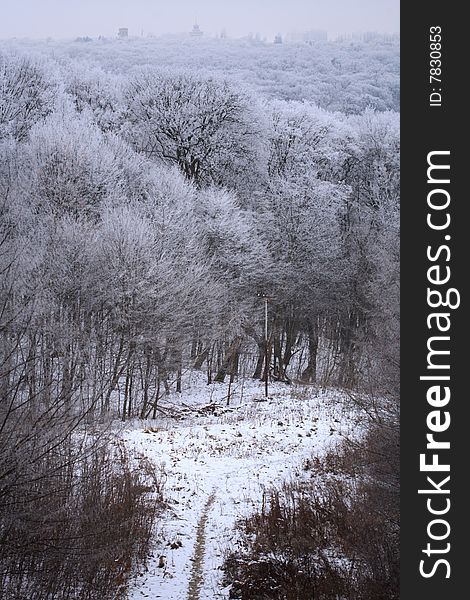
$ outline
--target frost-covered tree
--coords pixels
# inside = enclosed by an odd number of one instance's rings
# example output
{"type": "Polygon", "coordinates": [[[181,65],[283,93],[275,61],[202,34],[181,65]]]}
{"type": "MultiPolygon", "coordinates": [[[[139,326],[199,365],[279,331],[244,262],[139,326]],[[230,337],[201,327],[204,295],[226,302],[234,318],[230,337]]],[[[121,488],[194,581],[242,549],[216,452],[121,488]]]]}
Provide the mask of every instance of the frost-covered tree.
{"type": "Polygon", "coordinates": [[[56,85],[52,76],[47,71],[47,67],[42,61],[17,53],[0,51],[0,140],[10,136],[19,141],[25,140],[32,126],[52,112],[56,93],[56,85]]]}
{"type": "Polygon", "coordinates": [[[136,149],[150,157],[177,166],[186,177],[198,185],[223,184],[248,173],[255,163],[258,127],[252,100],[223,80],[199,77],[188,73],[176,74],[146,70],[132,78],[125,91],[127,137],[136,149]]]}
{"type": "Polygon", "coordinates": [[[78,115],[66,100],[64,105],[42,123],[37,125],[32,129],[30,138],[21,154],[21,173],[19,181],[25,192],[31,197],[31,201],[46,211],[59,215],[68,214],[75,217],[99,218],[100,206],[107,199],[112,199],[114,203],[145,199],[154,186],[151,167],[143,157],[139,157],[127,144],[113,134],[105,134],[96,126],[88,111],[78,115]]]}
{"type": "Polygon", "coordinates": [[[94,65],[77,65],[72,63],[72,65],[68,64],[64,67],[66,82],[65,90],[72,98],[75,109],[80,113],[90,111],[93,121],[104,132],[116,132],[121,128],[123,115],[122,92],[122,78],[106,72],[94,65]]]}
{"type": "MultiPolygon", "coordinates": [[[[101,366],[92,373],[82,366],[77,381],[110,382],[101,402],[108,407],[126,373],[136,409],[139,402],[134,375],[149,363],[147,382],[160,370],[162,380],[171,381],[171,375],[214,349],[219,365],[239,337],[257,346],[264,358],[259,290],[270,294],[271,356],[277,376],[297,376],[314,381],[316,354],[332,363],[318,368],[345,383],[353,380],[372,329],[387,308],[380,286],[387,280],[396,256],[397,174],[397,115],[369,110],[354,116],[328,112],[305,101],[262,100],[203,68],[197,76],[186,71],[140,69],[128,75],[121,66],[135,58],[117,52],[115,63],[107,54],[106,44],[93,49],[101,65],[77,56],[50,61],[51,71],[64,80],[63,92],[57,93],[48,110],[28,122],[28,133],[17,142],[10,132],[2,144],[1,189],[6,198],[19,198],[32,209],[47,241],[36,251],[42,265],[30,280],[37,283],[36,297],[48,316],[49,338],[61,348],[72,348],[71,361],[84,365],[91,359],[101,366]],[[379,265],[373,257],[383,256],[379,265]]],[[[343,80],[352,94],[365,74],[359,62],[349,74],[345,47],[340,45],[333,64],[336,83],[343,80]]],[[[279,60],[311,51],[293,47],[273,50],[279,60]]],[[[318,48],[319,65],[326,61],[333,46],[318,48]]],[[[263,58],[270,75],[276,71],[272,53],[263,58]]],[[[302,80],[299,91],[312,83],[302,80]]]]}
{"type": "Polygon", "coordinates": [[[399,328],[399,200],[400,194],[399,171],[399,122],[396,113],[367,111],[350,119],[353,133],[346,162],[346,179],[353,190],[345,206],[343,214],[344,246],[350,265],[349,283],[350,297],[361,320],[369,325],[371,329],[362,332],[359,341],[363,349],[374,347],[382,354],[381,365],[385,364],[385,355],[390,367],[396,370],[398,363],[397,355],[399,328]]]}
{"type": "Polygon", "coordinates": [[[116,172],[112,156],[101,133],[87,119],[76,117],[66,106],[64,110],[51,115],[46,122],[36,126],[32,131],[30,139],[24,153],[23,180],[25,188],[29,189],[33,200],[44,210],[48,210],[58,215],[64,214],[90,216],[96,209],[112,188],[116,187],[116,172]]]}

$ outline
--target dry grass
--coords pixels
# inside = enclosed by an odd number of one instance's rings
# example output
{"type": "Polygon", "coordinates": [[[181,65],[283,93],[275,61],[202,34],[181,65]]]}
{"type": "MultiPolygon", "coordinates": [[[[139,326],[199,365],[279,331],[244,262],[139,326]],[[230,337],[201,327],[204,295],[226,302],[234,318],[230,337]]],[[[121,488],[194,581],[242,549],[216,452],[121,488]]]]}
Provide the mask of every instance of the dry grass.
{"type": "Polygon", "coordinates": [[[135,570],[144,566],[149,551],[151,532],[160,498],[148,493],[158,487],[158,477],[149,463],[139,459],[138,464],[130,458],[121,444],[106,444],[86,454],[71,464],[64,461],[64,453],[72,451],[64,446],[59,451],[47,453],[43,464],[37,465],[37,475],[34,485],[30,483],[23,489],[10,486],[7,497],[3,496],[0,520],[0,585],[2,600],[116,600],[124,596],[129,578],[135,570]]]}
{"type": "Polygon", "coordinates": [[[313,460],[303,466],[312,474],[312,478],[301,483],[285,484],[265,495],[261,510],[239,524],[241,534],[237,549],[228,555],[225,564],[225,583],[232,585],[230,598],[241,600],[355,600],[397,600],[399,596],[399,530],[397,472],[398,446],[394,430],[372,429],[363,444],[351,448],[345,444],[338,453],[330,453],[323,461],[313,460]]]}

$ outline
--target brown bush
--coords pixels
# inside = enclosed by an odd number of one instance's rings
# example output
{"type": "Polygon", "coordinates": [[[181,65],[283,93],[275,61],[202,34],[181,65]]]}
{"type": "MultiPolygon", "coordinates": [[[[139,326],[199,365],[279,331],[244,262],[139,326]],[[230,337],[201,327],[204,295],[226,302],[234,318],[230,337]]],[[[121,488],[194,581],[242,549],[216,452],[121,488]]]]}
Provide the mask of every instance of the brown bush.
{"type": "Polygon", "coordinates": [[[61,447],[47,452],[42,462],[35,465],[37,476],[27,478],[27,484],[16,487],[13,482],[1,499],[2,510],[0,518],[0,588],[4,600],[115,600],[123,595],[128,579],[134,570],[144,565],[148,554],[152,527],[159,498],[150,499],[148,491],[156,486],[152,480],[154,474],[150,465],[141,461],[136,468],[122,446],[109,443],[91,449],[88,453],[82,447],[80,459],[66,461],[67,452],[73,455],[73,449],[65,442],[61,447]]]}
{"type": "Polygon", "coordinates": [[[261,510],[239,524],[241,534],[237,549],[229,554],[225,562],[225,582],[232,585],[230,598],[244,600],[363,600],[396,600],[399,596],[399,536],[397,466],[398,448],[395,429],[373,428],[362,445],[352,447],[345,445],[336,453],[330,453],[323,462],[313,461],[306,468],[314,467],[311,480],[303,483],[286,484],[264,497],[261,510]]]}

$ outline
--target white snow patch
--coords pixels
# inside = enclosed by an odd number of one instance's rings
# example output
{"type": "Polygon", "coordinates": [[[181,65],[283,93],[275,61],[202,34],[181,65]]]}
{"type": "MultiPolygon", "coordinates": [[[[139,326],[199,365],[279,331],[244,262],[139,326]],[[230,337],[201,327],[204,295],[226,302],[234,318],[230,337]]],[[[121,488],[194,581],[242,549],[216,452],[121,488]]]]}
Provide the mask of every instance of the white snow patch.
{"type": "MultiPolygon", "coordinates": [[[[302,460],[325,453],[345,435],[355,437],[363,428],[341,392],[319,391],[312,388],[275,384],[270,387],[271,398],[264,403],[260,382],[249,382],[235,387],[231,402],[232,411],[218,416],[192,416],[188,414],[181,420],[162,418],[145,422],[135,422],[123,432],[124,440],[160,467],[166,479],[164,494],[170,506],[155,530],[155,549],[149,564],[149,570],[134,581],[129,591],[129,600],[145,598],[172,600],[186,600],[198,520],[209,495],[215,491],[215,500],[207,520],[203,579],[200,600],[228,599],[228,589],[223,590],[221,568],[225,552],[235,535],[233,528],[236,520],[249,514],[259,506],[263,491],[285,480],[302,476],[302,460]],[[160,556],[164,556],[164,567],[159,566],[160,556]]],[[[168,397],[165,403],[195,408],[207,406],[209,401],[221,406],[226,403],[227,385],[215,384],[205,387],[197,377],[185,393],[168,397]]]]}

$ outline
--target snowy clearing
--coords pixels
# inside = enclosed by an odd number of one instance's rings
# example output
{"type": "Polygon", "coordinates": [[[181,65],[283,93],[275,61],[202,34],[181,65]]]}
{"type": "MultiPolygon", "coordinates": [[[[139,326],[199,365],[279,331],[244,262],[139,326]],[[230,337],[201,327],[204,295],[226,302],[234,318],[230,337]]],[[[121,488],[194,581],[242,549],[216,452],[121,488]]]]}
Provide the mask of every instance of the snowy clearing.
{"type": "Polygon", "coordinates": [[[333,390],[319,391],[309,387],[272,385],[270,399],[264,403],[260,383],[251,381],[243,388],[235,387],[230,412],[223,412],[228,385],[214,384],[196,391],[196,384],[178,397],[168,396],[167,403],[187,407],[187,415],[180,420],[161,419],[145,423],[135,422],[122,433],[126,443],[158,465],[165,479],[164,495],[170,506],[155,530],[155,548],[149,563],[148,572],[138,577],[130,587],[129,598],[135,600],[146,597],[170,600],[207,600],[228,597],[229,588],[223,589],[221,566],[225,551],[234,538],[233,527],[237,519],[251,513],[261,502],[263,491],[284,480],[302,476],[302,461],[309,457],[322,455],[345,435],[357,436],[361,429],[358,417],[351,410],[344,395],[333,390]],[[210,399],[223,414],[206,416],[201,408],[206,407],[210,399]],[[190,414],[190,406],[195,413],[199,408],[200,414],[190,414]]]}

